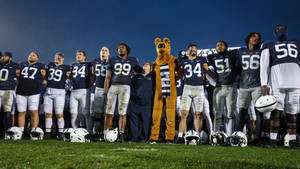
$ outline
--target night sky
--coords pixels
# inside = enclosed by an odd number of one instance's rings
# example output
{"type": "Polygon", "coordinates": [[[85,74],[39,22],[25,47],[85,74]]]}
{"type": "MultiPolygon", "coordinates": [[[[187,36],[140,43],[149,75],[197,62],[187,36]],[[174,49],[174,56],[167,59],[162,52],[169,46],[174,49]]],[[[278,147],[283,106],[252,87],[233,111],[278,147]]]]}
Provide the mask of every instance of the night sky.
{"type": "Polygon", "coordinates": [[[279,23],[288,25],[289,37],[293,39],[300,39],[300,1],[259,1],[255,0],[241,1],[205,1],[197,0],[193,1],[185,0],[178,1],[154,0],[145,1],[141,0],[65,0],[0,0],[1,5],[0,16],[0,51],[9,51],[13,53],[13,61],[20,62],[26,60],[29,53],[34,50],[39,52],[41,62],[46,63],[52,61],[55,52],[63,52],[65,56],[65,63],[70,64],[75,61],[76,50],[85,50],[89,61],[99,56],[100,49],[104,45],[110,48],[111,56],[116,56],[116,47],[121,42],[127,43],[132,49],[131,56],[136,56],[141,63],[145,61],[154,61],[157,56],[154,43],[156,36],[161,38],[168,37],[171,41],[171,54],[177,57],[179,51],[186,48],[190,43],[196,43],[199,48],[213,48],[218,40],[226,40],[230,46],[239,46],[244,45],[244,39],[249,32],[260,32],[264,41],[274,40],[273,29],[279,23]]]}

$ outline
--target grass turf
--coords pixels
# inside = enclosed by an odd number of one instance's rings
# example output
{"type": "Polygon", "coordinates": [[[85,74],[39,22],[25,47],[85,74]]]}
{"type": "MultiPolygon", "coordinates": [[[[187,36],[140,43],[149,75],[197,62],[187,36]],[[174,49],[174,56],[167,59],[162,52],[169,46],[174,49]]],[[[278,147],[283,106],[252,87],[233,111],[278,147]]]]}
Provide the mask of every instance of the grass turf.
{"type": "Polygon", "coordinates": [[[300,168],[300,150],[293,150],[285,148],[267,149],[256,147],[248,147],[244,148],[234,147],[218,147],[206,145],[196,146],[177,145],[157,144],[153,145],[138,143],[72,143],[53,140],[34,141],[26,140],[12,141],[0,140],[0,168],[90,168],[223,168],[281,168],[300,168]]]}

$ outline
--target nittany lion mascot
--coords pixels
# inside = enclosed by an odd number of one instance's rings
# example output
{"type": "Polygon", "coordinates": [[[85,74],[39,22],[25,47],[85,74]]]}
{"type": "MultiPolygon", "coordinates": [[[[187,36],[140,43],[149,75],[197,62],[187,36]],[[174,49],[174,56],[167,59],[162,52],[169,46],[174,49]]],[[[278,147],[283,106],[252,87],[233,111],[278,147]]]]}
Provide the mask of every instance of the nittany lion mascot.
{"type": "Polygon", "coordinates": [[[176,101],[177,95],[175,74],[177,69],[177,59],[170,54],[171,47],[170,46],[170,41],[168,38],[164,38],[163,41],[157,37],[155,40],[156,49],[158,54],[157,58],[153,64],[152,70],[155,77],[155,86],[156,86],[155,90],[153,108],[152,119],[152,123],[150,139],[154,144],[159,138],[160,124],[164,106],[165,107],[166,117],[166,121],[165,140],[171,142],[174,140],[175,132],[175,121],[176,101]]]}

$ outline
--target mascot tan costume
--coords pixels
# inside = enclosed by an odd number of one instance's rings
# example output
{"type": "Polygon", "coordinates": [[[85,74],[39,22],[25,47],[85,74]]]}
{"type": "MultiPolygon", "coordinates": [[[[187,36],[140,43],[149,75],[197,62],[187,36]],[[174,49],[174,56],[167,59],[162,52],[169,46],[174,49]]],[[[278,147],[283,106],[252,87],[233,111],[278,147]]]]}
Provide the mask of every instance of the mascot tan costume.
{"type": "Polygon", "coordinates": [[[156,60],[153,64],[152,70],[155,77],[155,83],[156,87],[154,97],[154,101],[152,117],[152,124],[151,131],[150,140],[154,141],[158,141],[159,137],[161,117],[163,112],[163,108],[165,105],[166,117],[166,122],[165,141],[173,141],[175,134],[175,119],[176,107],[177,89],[176,91],[175,68],[177,71],[177,61],[175,57],[171,56],[170,51],[171,50],[170,45],[170,41],[167,37],[162,40],[156,37],[155,42],[156,48],[158,55],[156,60]]]}

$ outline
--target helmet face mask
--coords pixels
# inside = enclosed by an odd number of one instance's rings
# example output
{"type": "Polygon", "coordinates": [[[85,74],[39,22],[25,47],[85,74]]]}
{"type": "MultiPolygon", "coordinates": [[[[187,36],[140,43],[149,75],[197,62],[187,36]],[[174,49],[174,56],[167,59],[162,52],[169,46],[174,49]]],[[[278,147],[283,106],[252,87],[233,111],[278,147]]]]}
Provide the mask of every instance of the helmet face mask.
{"type": "Polygon", "coordinates": [[[247,145],[248,140],[246,135],[242,132],[238,131],[234,132],[229,138],[229,142],[231,146],[233,146],[238,147],[236,146],[242,147],[246,147],[247,145]]]}
{"type": "Polygon", "coordinates": [[[20,127],[12,127],[8,129],[5,133],[5,139],[8,140],[20,140],[22,138],[23,132],[18,128],[20,127]]]}
{"type": "Polygon", "coordinates": [[[211,133],[210,137],[210,141],[211,145],[227,145],[228,143],[228,137],[226,133],[219,131],[217,132],[211,133]]]}
{"type": "Polygon", "coordinates": [[[83,128],[78,128],[76,129],[70,133],[70,141],[72,142],[76,142],[83,143],[90,142],[90,139],[89,134],[87,130],[83,128]]]}
{"type": "Polygon", "coordinates": [[[68,128],[64,130],[63,135],[63,140],[67,142],[70,142],[71,141],[70,134],[75,130],[72,128],[68,128]]]}
{"type": "Polygon", "coordinates": [[[199,144],[200,137],[196,133],[194,130],[190,130],[187,132],[186,133],[184,137],[184,140],[186,145],[195,145],[199,144]]]}
{"type": "Polygon", "coordinates": [[[42,129],[38,127],[34,129],[33,129],[30,134],[31,141],[32,140],[43,140],[44,133],[42,129]]]}
{"type": "Polygon", "coordinates": [[[118,134],[118,128],[114,128],[116,129],[109,129],[108,131],[104,136],[105,141],[110,142],[115,142],[117,140],[118,134]]]}

